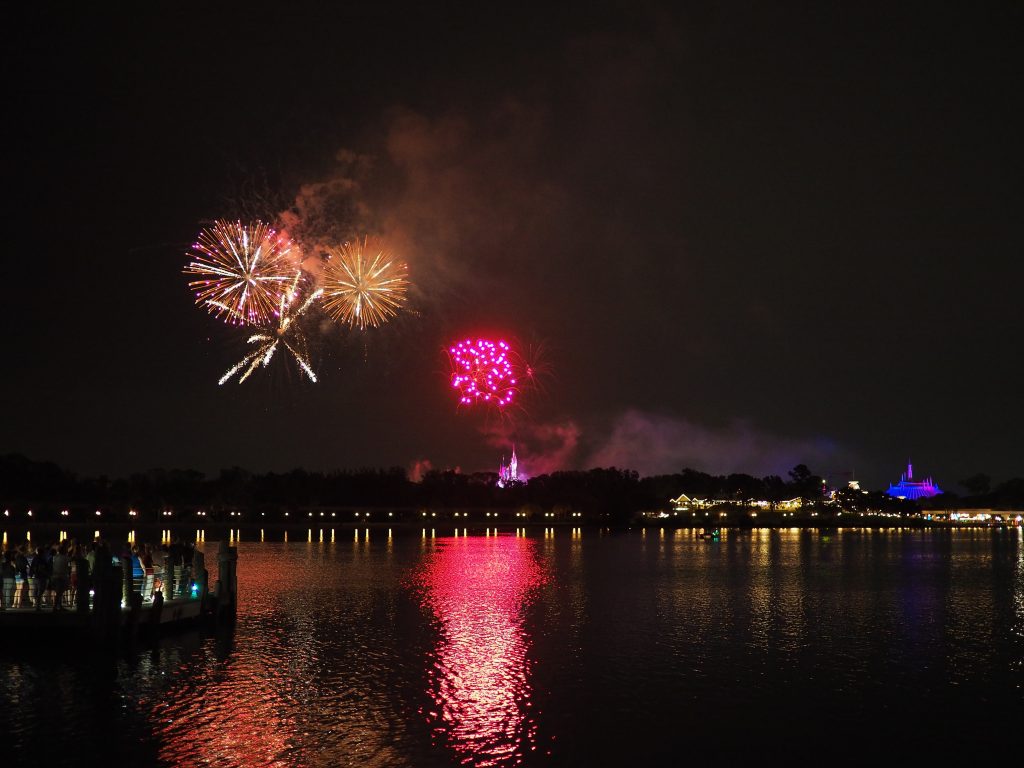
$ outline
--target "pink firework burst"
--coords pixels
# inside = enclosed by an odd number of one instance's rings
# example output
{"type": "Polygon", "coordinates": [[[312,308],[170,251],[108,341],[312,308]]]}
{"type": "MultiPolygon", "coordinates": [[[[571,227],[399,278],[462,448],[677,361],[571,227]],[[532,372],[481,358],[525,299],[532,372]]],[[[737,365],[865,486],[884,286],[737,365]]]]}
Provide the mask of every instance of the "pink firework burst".
{"type": "Polygon", "coordinates": [[[448,350],[451,366],[451,386],[459,393],[459,402],[464,405],[489,404],[502,408],[511,404],[517,392],[517,379],[515,368],[510,360],[512,352],[508,343],[502,340],[495,341],[482,339],[459,341],[450,346],[448,350]]]}

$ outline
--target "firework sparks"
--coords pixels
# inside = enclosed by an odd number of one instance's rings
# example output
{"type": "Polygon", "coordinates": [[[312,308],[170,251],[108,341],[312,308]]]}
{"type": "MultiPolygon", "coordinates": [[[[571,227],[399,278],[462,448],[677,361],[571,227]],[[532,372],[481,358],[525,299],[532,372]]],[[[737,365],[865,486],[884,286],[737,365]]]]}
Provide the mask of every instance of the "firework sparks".
{"type": "Polygon", "coordinates": [[[448,350],[451,366],[451,386],[459,393],[459,403],[466,405],[488,403],[501,407],[511,404],[516,393],[517,378],[514,367],[510,361],[511,349],[505,341],[492,341],[487,339],[467,340],[454,343],[448,350]]]}
{"type": "Polygon", "coordinates": [[[188,284],[196,293],[196,303],[204,305],[217,317],[225,316],[232,322],[263,326],[270,324],[298,268],[292,243],[262,222],[247,225],[217,219],[212,228],[202,229],[190,254],[192,260],[185,269],[184,273],[203,277],[188,284]]]}
{"type": "Polygon", "coordinates": [[[348,243],[339,248],[329,249],[323,272],[324,308],[334,319],[351,327],[378,327],[396,315],[405,300],[407,265],[399,261],[378,241],[364,238],[362,242],[348,243]]]}
{"type": "Polygon", "coordinates": [[[296,275],[290,289],[279,298],[278,321],[275,325],[249,337],[246,343],[258,345],[255,349],[244,357],[224,374],[217,383],[222,386],[235,375],[244,369],[238,383],[244,382],[258,367],[267,367],[279,346],[283,346],[293,357],[299,366],[313,382],[317,382],[317,378],[309,362],[306,351],[307,343],[305,337],[296,321],[321,297],[324,289],[318,289],[310,294],[301,305],[293,309],[291,305],[297,294],[298,275],[296,275]]]}

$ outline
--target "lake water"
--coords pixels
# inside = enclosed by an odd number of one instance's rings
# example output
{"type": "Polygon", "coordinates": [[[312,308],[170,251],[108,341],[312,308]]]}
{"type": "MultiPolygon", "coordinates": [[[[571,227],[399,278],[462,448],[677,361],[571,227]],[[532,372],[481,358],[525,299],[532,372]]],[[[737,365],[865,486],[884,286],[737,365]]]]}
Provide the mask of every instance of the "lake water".
{"type": "Polygon", "coordinates": [[[0,661],[0,731],[4,731],[1,764],[86,765],[89,754],[109,765],[447,766],[678,765],[694,761],[783,760],[801,762],[993,757],[1017,745],[1024,708],[1024,541],[1021,530],[761,531],[725,534],[720,542],[701,540],[688,530],[605,531],[567,528],[453,536],[451,530],[345,530],[292,533],[289,541],[262,542],[243,531],[239,548],[239,614],[234,634],[205,636],[197,631],[166,637],[158,645],[109,661],[31,647],[8,635],[0,661]]]}

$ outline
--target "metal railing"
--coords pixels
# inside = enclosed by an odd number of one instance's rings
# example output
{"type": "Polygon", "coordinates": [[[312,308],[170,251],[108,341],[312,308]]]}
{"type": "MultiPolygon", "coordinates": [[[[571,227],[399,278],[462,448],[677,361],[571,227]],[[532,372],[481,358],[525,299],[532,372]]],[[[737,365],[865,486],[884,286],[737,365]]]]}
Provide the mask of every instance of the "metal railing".
{"type": "MultiPolygon", "coordinates": [[[[176,565],[169,569],[159,566],[144,568],[142,573],[134,572],[131,581],[131,590],[141,595],[143,605],[152,603],[157,592],[163,594],[163,600],[191,598],[197,597],[197,586],[193,580],[191,565],[176,565]]],[[[12,578],[4,578],[0,587],[0,610],[17,609],[28,610],[59,609],[56,603],[57,593],[52,578],[43,579],[31,576],[24,578],[19,574],[12,578]]],[[[62,593],[59,608],[63,610],[76,610],[78,602],[78,593],[84,583],[91,583],[91,580],[77,579],[74,569],[62,593]]],[[[89,588],[89,599],[86,603],[88,610],[92,609],[93,590],[89,588]]]]}

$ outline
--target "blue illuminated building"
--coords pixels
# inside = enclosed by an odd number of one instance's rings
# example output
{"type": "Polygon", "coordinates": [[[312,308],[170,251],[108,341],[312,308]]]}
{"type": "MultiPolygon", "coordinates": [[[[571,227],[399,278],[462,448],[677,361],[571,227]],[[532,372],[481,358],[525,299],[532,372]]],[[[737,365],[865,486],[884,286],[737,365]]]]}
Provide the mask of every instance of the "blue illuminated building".
{"type": "Polygon", "coordinates": [[[930,476],[922,481],[914,481],[912,464],[908,462],[907,471],[902,476],[898,484],[891,484],[886,493],[891,497],[915,500],[922,498],[930,498],[943,493],[930,476]]]}

